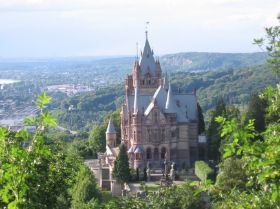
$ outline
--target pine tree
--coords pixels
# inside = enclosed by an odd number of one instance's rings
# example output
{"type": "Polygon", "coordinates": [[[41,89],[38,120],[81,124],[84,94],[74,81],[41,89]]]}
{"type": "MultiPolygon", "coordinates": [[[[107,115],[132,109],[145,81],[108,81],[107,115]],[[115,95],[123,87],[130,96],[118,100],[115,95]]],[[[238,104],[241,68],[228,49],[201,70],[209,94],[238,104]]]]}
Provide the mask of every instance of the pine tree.
{"type": "Polygon", "coordinates": [[[113,173],[113,177],[115,178],[117,182],[122,184],[128,182],[130,178],[130,173],[128,157],[126,148],[124,144],[121,144],[119,147],[119,153],[114,163],[113,173]]]}
{"type": "Polygon", "coordinates": [[[81,166],[76,178],[76,182],[73,187],[71,191],[72,201],[72,208],[73,208],[77,209],[82,208],[91,201],[95,201],[100,199],[100,191],[98,190],[96,180],[89,168],[83,165],[84,166],[81,166]]]}
{"type": "Polygon", "coordinates": [[[250,103],[249,104],[245,122],[246,122],[247,124],[250,119],[254,119],[254,124],[255,130],[259,132],[260,133],[264,131],[265,129],[265,110],[267,105],[265,100],[260,98],[257,94],[253,94],[251,97],[250,103]]]}
{"type": "Polygon", "coordinates": [[[205,132],[205,125],[204,118],[203,114],[202,109],[199,103],[197,104],[198,116],[198,121],[199,119],[198,124],[198,133],[200,134],[205,132]]]}
{"type": "Polygon", "coordinates": [[[216,108],[212,111],[210,123],[207,131],[208,141],[208,158],[212,160],[219,161],[220,157],[220,153],[219,150],[221,143],[221,137],[219,132],[219,128],[220,126],[215,120],[216,117],[219,116],[226,116],[226,106],[223,99],[221,98],[219,98],[217,102],[216,108]]]}

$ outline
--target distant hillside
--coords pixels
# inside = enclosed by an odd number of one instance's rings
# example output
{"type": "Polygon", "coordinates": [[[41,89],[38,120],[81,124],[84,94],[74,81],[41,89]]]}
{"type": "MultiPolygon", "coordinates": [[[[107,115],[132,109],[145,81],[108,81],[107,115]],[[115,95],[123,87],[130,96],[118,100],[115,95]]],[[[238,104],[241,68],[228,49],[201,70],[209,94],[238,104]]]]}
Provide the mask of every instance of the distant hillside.
{"type": "MultiPolygon", "coordinates": [[[[89,57],[74,58],[36,59],[10,60],[2,61],[0,59],[0,78],[24,80],[29,81],[35,78],[42,83],[55,84],[60,84],[61,81],[73,84],[85,84],[96,83],[96,80],[109,84],[123,81],[126,74],[131,73],[135,58],[131,57],[103,58],[89,57]]],[[[266,57],[266,53],[216,53],[194,52],[183,52],[185,53],[169,54],[160,57],[160,60],[163,72],[173,73],[176,72],[196,72],[209,71],[221,69],[235,69],[255,65],[264,64],[266,57]]]]}
{"type": "MultiPolygon", "coordinates": [[[[216,101],[219,97],[223,97],[228,104],[247,105],[251,94],[260,92],[263,89],[268,85],[275,85],[280,79],[265,65],[259,65],[257,66],[245,67],[234,70],[220,70],[205,72],[194,73],[184,72],[179,72],[171,74],[171,78],[173,91],[187,92],[191,92],[195,89],[197,89],[198,100],[205,112],[215,106],[216,101]]],[[[112,111],[119,107],[122,103],[124,98],[124,81],[122,84],[114,85],[102,90],[93,93],[89,93],[66,99],[62,102],[61,109],[57,112],[59,121],[63,126],[74,130],[85,129],[89,129],[95,122],[100,123],[107,111],[112,111]],[[73,105],[75,111],[68,111],[69,105],[73,105]]]]}
{"type": "Polygon", "coordinates": [[[208,71],[220,69],[235,69],[248,66],[263,64],[266,59],[266,54],[261,52],[259,53],[223,53],[191,52],[186,53],[181,53],[171,54],[165,55],[160,58],[163,69],[169,72],[180,71],[187,72],[208,71]]]}
{"type": "Polygon", "coordinates": [[[197,88],[198,99],[204,111],[206,111],[214,106],[216,102],[219,97],[223,97],[226,103],[231,104],[246,105],[250,98],[251,94],[258,93],[266,87],[266,86],[271,85],[275,86],[280,80],[278,76],[266,65],[259,65],[257,66],[245,67],[238,69],[212,71],[212,72],[191,73],[179,72],[172,75],[172,83],[174,87],[174,90],[178,90],[186,92],[190,92],[197,88]]]}
{"type": "MultiPolygon", "coordinates": [[[[182,52],[184,53],[169,54],[161,56],[160,59],[161,65],[164,72],[172,73],[177,72],[194,72],[209,71],[221,69],[235,69],[255,65],[263,64],[266,59],[266,53],[261,52],[251,53],[219,53],[197,52],[182,52]]],[[[106,69],[110,69],[109,73],[118,73],[118,76],[122,76],[126,74],[131,72],[133,64],[134,58],[130,57],[123,57],[121,58],[115,58],[95,60],[89,63],[100,69],[104,68],[106,69]]]]}

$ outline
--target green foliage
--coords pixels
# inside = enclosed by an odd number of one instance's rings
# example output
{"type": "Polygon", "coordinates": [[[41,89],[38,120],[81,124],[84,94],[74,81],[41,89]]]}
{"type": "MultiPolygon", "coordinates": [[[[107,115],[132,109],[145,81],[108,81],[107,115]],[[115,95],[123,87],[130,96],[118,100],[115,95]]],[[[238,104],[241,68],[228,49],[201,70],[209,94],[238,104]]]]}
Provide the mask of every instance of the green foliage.
{"type": "Polygon", "coordinates": [[[123,90],[122,85],[113,85],[96,91],[83,94],[68,98],[62,102],[60,110],[56,112],[57,114],[58,120],[61,125],[68,128],[72,130],[83,130],[87,131],[93,127],[91,126],[101,123],[105,117],[109,111],[113,111],[117,109],[121,104],[123,100],[123,90]]]}
{"type": "Polygon", "coordinates": [[[119,109],[115,111],[107,114],[105,117],[104,122],[105,123],[94,127],[90,132],[88,140],[90,149],[94,152],[92,153],[104,152],[106,149],[106,131],[108,123],[110,118],[112,118],[117,134],[117,145],[120,141],[120,133],[121,135],[120,126],[120,111],[119,109]]]}
{"type": "Polygon", "coordinates": [[[105,131],[106,133],[106,128],[105,123],[104,125],[100,125],[96,127],[90,132],[88,142],[89,140],[89,145],[94,152],[96,153],[101,152],[105,152],[106,148],[106,136],[105,131]]]}
{"type": "Polygon", "coordinates": [[[113,176],[117,181],[118,182],[122,184],[128,182],[130,179],[130,173],[128,157],[126,148],[124,144],[121,144],[119,147],[119,153],[115,161],[114,162],[114,166],[112,174],[113,176]]]}
{"type": "MultiPolygon", "coordinates": [[[[248,177],[248,181],[246,183],[246,192],[250,194],[257,194],[261,195],[258,199],[254,198],[251,198],[252,204],[255,204],[260,198],[264,198],[264,201],[270,198],[269,204],[274,206],[271,208],[279,208],[280,202],[280,194],[279,190],[280,186],[280,166],[279,162],[280,158],[280,135],[278,134],[280,131],[280,125],[279,120],[273,121],[268,124],[266,129],[261,138],[254,130],[254,125],[253,121],[249,120],[249,123],[243,126],[239,124],[236,119],[227,120],[220,116],[217,121],[222,124],[222,130],[221,135],[225,137],[226,140],[223,157],[226,158],[232,157],[241,159],[244,163],[244,168],[248,177]]],[[[273,90],[270,88],[263,93],[267,96],[268,106],[267,110],[269,115],[273,114],[276,118],[279,117],[279,103],[274,99],[280,96],[280,88],[276,88],[273,90]]]]}
{"type": "Polygon", "coordinates": [[[39,118],[31,118],[26,121],[34,124],[38,127],[35,133],[31,136],[26,130],[21,130],[16,133],[1,127],[0,130],[0,203],[1,207],[14,208],[43,208],[57,208],[61,201],[58,199],[62,196],[67,196],[67,189],[71,184],[75,169],[75,165],[73,158],[67,156],[63,149],[63,144],[51,139],[46,138],[44,134],[46,129],[50,126],[56,124],[54,118],[47,112],[43,110],[51,99],[44,93],[37,99],[37,104],[41,111],[39,118]]]}
{"type": "Polygon", "coordinates": [[[260,96],[263,100],[266,100],[269,104],[268,108],[267,106],[266,121],[269,123],[275,123],[279,121],[280,119],[280,84],[277,84],[276,88],[274,88],[270,86],[265,89],[260,96]]]}
{"type": "Polygon", "coordinates": [[[206,181],[209,177],[210,179],[212,174],[213,175],[214,172],[212,168],[210,168],[208,164],[203,161],[196,161],[195,164],[195,173],[198,178],[202,181],[206,181]]]}
{"type": "Polygon", "coordinates": [[[76,209],[97,208],[98,204],[98,200],[100,200],[101,196],[100,197],[100,192],[97,188],[97,184],[95,178],[90,170],[84,165],[82,165],[76,177],[75,183],[72,189],[71,188],[71,193],[72,201],[71,208],[76,209]]]}
{"type": "Polygon", "coordinates": [[[208,143],[208,155],[209,159],[217,161],[220,159],[220,155],[219,150],[222,138],[219,133],[219,125],[215,120],[216,117],[220,115],[226,116],[226,106],[223,99],[221,98],[220,98],[217,103],[215,110],[212,111],[211,116],[211,120],[207,131],[208,143]]]}
{"type": "MultiPolygon", "coordinates": [[[[178,89],[179,87],[181,92],[186,92],[188,93],[193,91],[193,89],[197,89],[196,93],[199,102],[202,108],[205,112],[211,109],[216,106],[217,100],[221,97],[223,97],[226,104],[234,104],[240,106],[247,105],[250,99],[250,96],[255,92],[259,92],[266,88],[266,86],[270,85],[275,86],[279,82],[279,78],[272,72],[269,66],[264,64],[262,65],[252,65],[248,67],[242,68],[235,68],[223,70],[222,69],[218,69],[214,71],[201,72],[197,73],[180,72],[172,74],[171,75],[173,85],[173,89],[178,89]]],[[[209,121],[206,117],[206,121],[209,121]]]]}
{"type": "Polygon", "coordinates": [[[254,120],[254,126],[256,131],[260,133],[264,131],[265,129],[265,117],[266,113],[265,110],[267,105],[265,100],[260,98],[257,94],[253,94],[251,98],[248,106],[248,110],[246,114],[246,117],[245,122],[247,122],[247,124],[250,119],[254,120]]]}
{"type": "Polygon", "coordinates": [[[90,158],[97,158],[97,153],[92,150],[90,145],[89,144],[88,140],[82,139],[76,139],[68,145],[69,152],[74,153],[76,155],[81,157],[85,159],[90,158]]]}
{"type": "Polygon", "coordinates": [[[127,209],[159,209],[157,208],[166,209],[199,209],[204,208],[204,204],[201,198],[201,190],[200,190],[189,182],[185,182],[179,185],[174,185],[170,187],[157,188],[157,190],[150,192],[147,189],[147,198],[143,199],[132,196],[128,196],[117,199],[114,199],[104,205],[103,209],[120,209],[118,208],[127,209]]]}
{"type": "Polygon", "coordinates": [[[42,110],[47,107],[45,106],[50,103],[51,99],[51,97],[46,95],[46,94],[44,91],[41,96],[39,96],[36,102],[37,107],[38,107],[42,110]]]}
{"type": "Polygon", "coordinates": [[[233,189],[228,191],[229,192],[225,194],[221,194],[221,198],[217,201],[218,200],[212,200],[211,205],[213,206],[210,208],[221,209],[278,209],[279,207],[272,202],[270,197],[267,192],[261,191],[250,191],[250,193],[246,191],[242,191],[235,189],[233,189]]]}
{"type": "MultiPolygon", "coordinates": [[[[260,46],[261,48],[264,47],[268,54],[269,55],[268,62],[276,73],[280,73],[280,26],[276,26],[272,27],[269,27],[265,28],[266,34],[266,38],[254,39],[254,43],[260,46]]],[[[278,15],[279,25],[280,23],[280,15],[278,15]]]]}
{"type": "Polygon", "coordinates": [[[236,189],[244,191],[246,187],[247,177],[243,160],[238,158],[230,157],[232,158],[227,158],[222,161],[219,166],[219,171],[217,176],[215,185],[215,189],[222,193],[227,193],[231,191],[232,189],[236,189]]]}

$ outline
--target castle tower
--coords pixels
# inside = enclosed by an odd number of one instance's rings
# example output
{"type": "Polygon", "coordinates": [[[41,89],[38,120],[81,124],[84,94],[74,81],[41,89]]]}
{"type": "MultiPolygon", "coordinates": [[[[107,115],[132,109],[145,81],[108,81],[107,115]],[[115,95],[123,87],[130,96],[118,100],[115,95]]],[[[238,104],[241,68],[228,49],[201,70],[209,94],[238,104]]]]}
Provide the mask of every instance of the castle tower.
{"type": "Polygon", "coordinates": [[[116,132],[112,119],[110,118],[107,128],[106,133],[106,143],[110,148],[111,146],[111,148],[116,146],[116,132]]]}

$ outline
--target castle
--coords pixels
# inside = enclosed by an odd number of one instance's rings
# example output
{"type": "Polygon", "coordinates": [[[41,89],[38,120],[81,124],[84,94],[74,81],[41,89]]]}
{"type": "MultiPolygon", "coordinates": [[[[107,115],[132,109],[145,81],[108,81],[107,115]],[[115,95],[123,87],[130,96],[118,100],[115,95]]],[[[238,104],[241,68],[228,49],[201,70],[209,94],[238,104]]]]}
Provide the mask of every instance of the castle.
{"type": "MultiPolygon", "coordinates": [[[[141,56],[140,60],[136,59],[133,66],[132,75],[127,75],[125,82],[125,102],[122,107],[121,116],[121,141],[127,146],[130,163],[133,168],[144,167],[148,161],[152,167],[159,167],[165,158],[169,161],[173,161],[178,165],[184,164],[191,165],[198,157],[198,124],[197,101],[195,93],[186,94],[174,92],[167,76],[163,76],[159,60],[155,60],[153,51],[151,48],[146,33],[146,40],[143,52],[141,56]]],[[[113,144],[108,145],[113,146],[113,144]]]]}
{"type": "MultiPolygon", "coordinates": [[[[140,168],[144,168],[148,162],[151,168],[161,168],[164,160],[165,159],[176,163],[177,167],[184,165],[189,166],[193,165],[194,161],[198,159],[198,122],[197,101],[195,93],[187,94],[173,91],[172,86],[168,79],[167,75],[163,76],[162,70],[159,60],[154,58],[154,53],[150,46],[146,31],[146,39],[144,49],[141,55],[140,60],[136,58],[131,75],[127,75],[125,81],[125,101],[121,110],[121,143],[125,144],[127,148],[130,166],[135,169],[140,168]]],[[[96,166],[95,172],[100,182],[101,187],[105,187],[113,189],[115,188],[111,175],[114,162],[119,150],[116,146],[116,132],[112,120],[110,120],[106,132],[106,152],[99,155],[99,162],[96,166]]]]}

